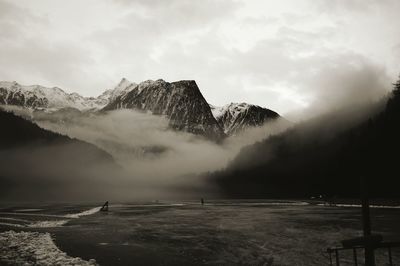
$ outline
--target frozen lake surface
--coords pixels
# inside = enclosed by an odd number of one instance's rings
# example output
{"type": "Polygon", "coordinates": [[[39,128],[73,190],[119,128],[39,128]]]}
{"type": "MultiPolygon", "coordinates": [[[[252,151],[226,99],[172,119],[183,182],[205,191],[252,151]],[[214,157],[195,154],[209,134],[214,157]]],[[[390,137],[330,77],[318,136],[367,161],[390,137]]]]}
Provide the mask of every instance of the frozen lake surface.
{"type": "MultiPolygon", "coordinates": [[[[328,207],[309,204],[299,201],[207,201],[204,206],[194,202],[162,202],[119,204],[110,204],[109,212],[99,212],[95,205],[54,204],[46,205],[0,205],[0,264],[12,265],[24,262],[44,265],[93,265],[97,263],[101,265],[328,265],[329,261],[326,248],[340,245],[340,240],[361,236],[360,208],[354,207],[328,207]]],[[[371,211],[374,233],[382,234],[385,240],[400,240],[400,209],[374,208],[371,211]]],[[[378,250],[377,255],[377,265],[387,265],[387,250],[378,250]]],[[[351,265],[352,251],[342,253],[342,265],[351,265]]],[[[400,264],[400,249],[394,250],[394,265],[400,264]]]]}

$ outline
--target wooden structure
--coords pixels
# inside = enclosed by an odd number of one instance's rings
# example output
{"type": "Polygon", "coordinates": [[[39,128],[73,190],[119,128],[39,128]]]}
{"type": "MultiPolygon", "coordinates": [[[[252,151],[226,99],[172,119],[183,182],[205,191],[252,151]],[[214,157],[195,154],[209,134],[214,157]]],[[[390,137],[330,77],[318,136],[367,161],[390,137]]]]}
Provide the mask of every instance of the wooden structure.
{"type": "Polygon", "coordinates": [[[353,249],[353,257],[354,265],[358,266],[358,262],[357,249],[364,249],[365,263],[366,266],[375,266],[375,250],[377,249],[386,248],[388,251],[388,262],[390,266],[393,266],[392,252],[392,248],[396,247],[400,247],[400,242],[384,242],[382,236],[378,235],[373,235],[371,232],[370,207],[369,202],[367,182],[364,177],[360,179],[361,194],[363,234],[363,237],[361,237],[345,240],[342,241],[342,247],[328,248],[327,251],[329,255],[330,261],[330,265],[333,266],[332,254],[335,253],[336,266],[340,266],[340,262],[339,251],[353,249]]]}

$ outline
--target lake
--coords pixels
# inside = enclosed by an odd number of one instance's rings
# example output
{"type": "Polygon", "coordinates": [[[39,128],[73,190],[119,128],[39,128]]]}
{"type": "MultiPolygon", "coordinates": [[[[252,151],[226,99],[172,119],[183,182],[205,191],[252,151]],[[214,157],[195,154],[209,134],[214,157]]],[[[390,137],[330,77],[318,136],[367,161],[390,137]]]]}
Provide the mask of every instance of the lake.
{"type": "MultiPolygon", "coordinates": [[[[105,265],[329,265],[329,257],[325,250],[329,247],[340,246],[340,240],[362,236],[361,211],[357,206],[330,207],[312,204],[303,201],[243,200],[227,200],[209,201],[205,200],[205,206],[196,201],[172,202],[163,201],[126,203],[110,203],[109,212],[99,212],[98,204],[1,204],[0,211],[0,260],[6,266],[21,263],[49,265],[92,265],[96,264],[105,265]]],[[[400,240],[400,208],[372,208],[371,212],[373,232],[382,235],[386,241],[400,240]]],[[[387,265],[387,250],[376,250],[377,265],[387,265]]],[[[352,265],[352,251],[341,252],[341,265],[352,265]]],[[[400,247],[393,250],[394,261],[395,265],[400,264],[400,247]]],[[[361,266],[363,253],[359,252],[359,260],[361,266]]]]}

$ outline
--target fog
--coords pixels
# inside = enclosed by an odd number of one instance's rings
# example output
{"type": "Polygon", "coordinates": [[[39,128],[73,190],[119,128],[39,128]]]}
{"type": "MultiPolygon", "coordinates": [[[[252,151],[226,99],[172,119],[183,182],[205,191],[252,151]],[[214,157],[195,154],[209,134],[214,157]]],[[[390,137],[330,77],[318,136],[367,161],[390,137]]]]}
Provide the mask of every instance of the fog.
{"type": "Polygon", "coordinates": [[[219,197],[217,188],[209,186],[200,174],[224,168],[237,154],[242,147],[282,131],[291,124],[287,121],[271,122],[262,127],[250,129],[240,134],[227,138],[220,144],[200,136],[168,129],[168,121],[165,117],[129,110],[121,110],[104,113],[83,113],[73,109],[64,109],[51,113],[40,111],[29,112],[25,109],[13,108],[13,112],[32,120],[41,127],[64,135],[91,143],[111,154],[118,166],[102,159],[93,158],[94,154],[80,150],[80,145],[42,146],[24,149],[3,151],[4,157],[8,156],[8,162],[27,162],[24,167],[11,167],[12,171],[4,174],[6,176],[20,176],[29,175],[34,184],[20,186],[18,194],[30,193],[33,198],[72,199],[80,199],[89,200],[109,198],[121,200],[200,197],[205,196],[219,197]],[[36,196],[32,193],[41,187],[47,192],[36,196]],[[53,194],[50,190],[58,186],[53,194]]]}
{"type": "Polygon", "coordinates": [[[42,143],[0,151],[1,183],[1,196],[2,200],[24,201],[58,201],[63,200],[74,201],[81,200],[90,201],[103,200],[105,195],[116,195],[115,187],[113,183],[115,179],[123,181],[118,168],[109,160],[101,154],[97,153],[92,147],[85,146],[75,142],[46,145],[42,143]],[[118,176],[112,176],[113,171],[118,176]],[[108,175],[111,178],[104,178],[108,175]]]}
{"type": "Polygon", "coordinates": [[[323,67],[316,69],[312,76],[307,78],[307,82],[304,85],[305,89],[301,92],[306,95],[312,91],[314,95],[308,106],[286,114],[284,116],[293,121],[300,122],[335,112],[339,115],[344,110],[349,110],[353,115],[357,116],[366,111],[377,102],[389,95],[394,81],[388,74],[386,69],[367,59],[354,55],[349,55],[346,57],[340,57],[327,62],[323,67]]]}
{"type": "Polygon", "coordinates": [[[269,123],[263,127],[246,131],[239,135],[228,138],[221,144],[206,139],[201,136],[175,131],[168,128],[168,121],[165,117],[129,110],[119,110],[101,114],[82,114],[76,113],[72,116],[70,112],[65,113],[61,111],[54,114],[50,114],[35,112],[32,117],[41,127],[92,143],[110,153],[116,160],[120,164],[132,174],[132,178],[143,179],[148,182],[167,183],[178,176],[216,170],[225,166],[229,160],[233,158],[242,146],[252,143],[284,129],[283,123],[269,123]]]}
{"type": "MultiPolygon", "coordinates": [[[[1,163],[29,161],[24,167],[11,167],[14,172],[10,173],[2,172],[4,176],[17,176],[30,175],[36,185],[25,185],[26,194],[34,188],[46,191],[38,196],[67,199],[76,198],[84,198],[88,200],[99,198],[114,198],[119,200],[174,198],[209,196],[215,197],[222,196],[216,188],[206,181],[207,173],[227,168],[246,168],[274,157],[266,146],[263,159],[253,155],[248,151],[239,153],[245,147],[294,127],[297,129],[288,142],[294,148],[317,139],[322,140],[331,138],[343,131],[364,121],[384,108],[391,81],[384,70],[366,62],[365,64],[327,68],[321,72],[319,78],[312,81],[311,87],[320,86],[324,88],[311,106],[286,117],[290,120],[301,121],[296,123],[289,122],[286,118],[267,123],[263,127],[251,128],[235,136],[228,137],[220,144],[200,136],[169,129],[167,118],[133,110],[121,110],[106,112],[81,112],[75,109],[62,109],[53,113],[8,107],[14,112],[37,123],[40,127],[91,143],[110,154],[117,165],[93,157],[89,163],[79,164],[85,154],[75,147],[39,147],[34,149],[3,151],[1,156],[8,159],[1,163]],[[53,195],[50,188],[54,182],[63,185],[63,189],[53,195]],[[53,154],[62,154],[61,159],[54,158],[53,154]],[[57,173],[59,180],[53,179],[57,173]],[[27,153],[31,159],[26,158],[27,153]]],[[[25,190],[19,190],[18,195],[23,195],[25,190]]],[[[10,178],[7,182],[18,183],[10,178]]]]}

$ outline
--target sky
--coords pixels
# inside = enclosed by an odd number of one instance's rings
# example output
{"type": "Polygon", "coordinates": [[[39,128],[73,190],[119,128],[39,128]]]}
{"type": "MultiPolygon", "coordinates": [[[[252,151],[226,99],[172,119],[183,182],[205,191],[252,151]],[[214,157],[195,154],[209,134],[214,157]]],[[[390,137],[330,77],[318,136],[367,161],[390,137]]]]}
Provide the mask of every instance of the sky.
{"type": "Polygon", "coordinates": [[[51,87],[56,86],[68,92],[77,92],[85,96],[96,96],[113,87],[124,77],[133,82],[162,78],[167,81],[195,79],[206,100],[213,105],[222,105],[232,102],[248,102],[272,109],[283,115],[316,106],[337,106],[344,102],[373,99],[388,91],[390,84],[396,80],[400,71],[400,0],[234,0],[76,0],[63,1],[53,0],[0,0],[0,80],[16,81],[24,85],[38,84],[51,87]]]}

